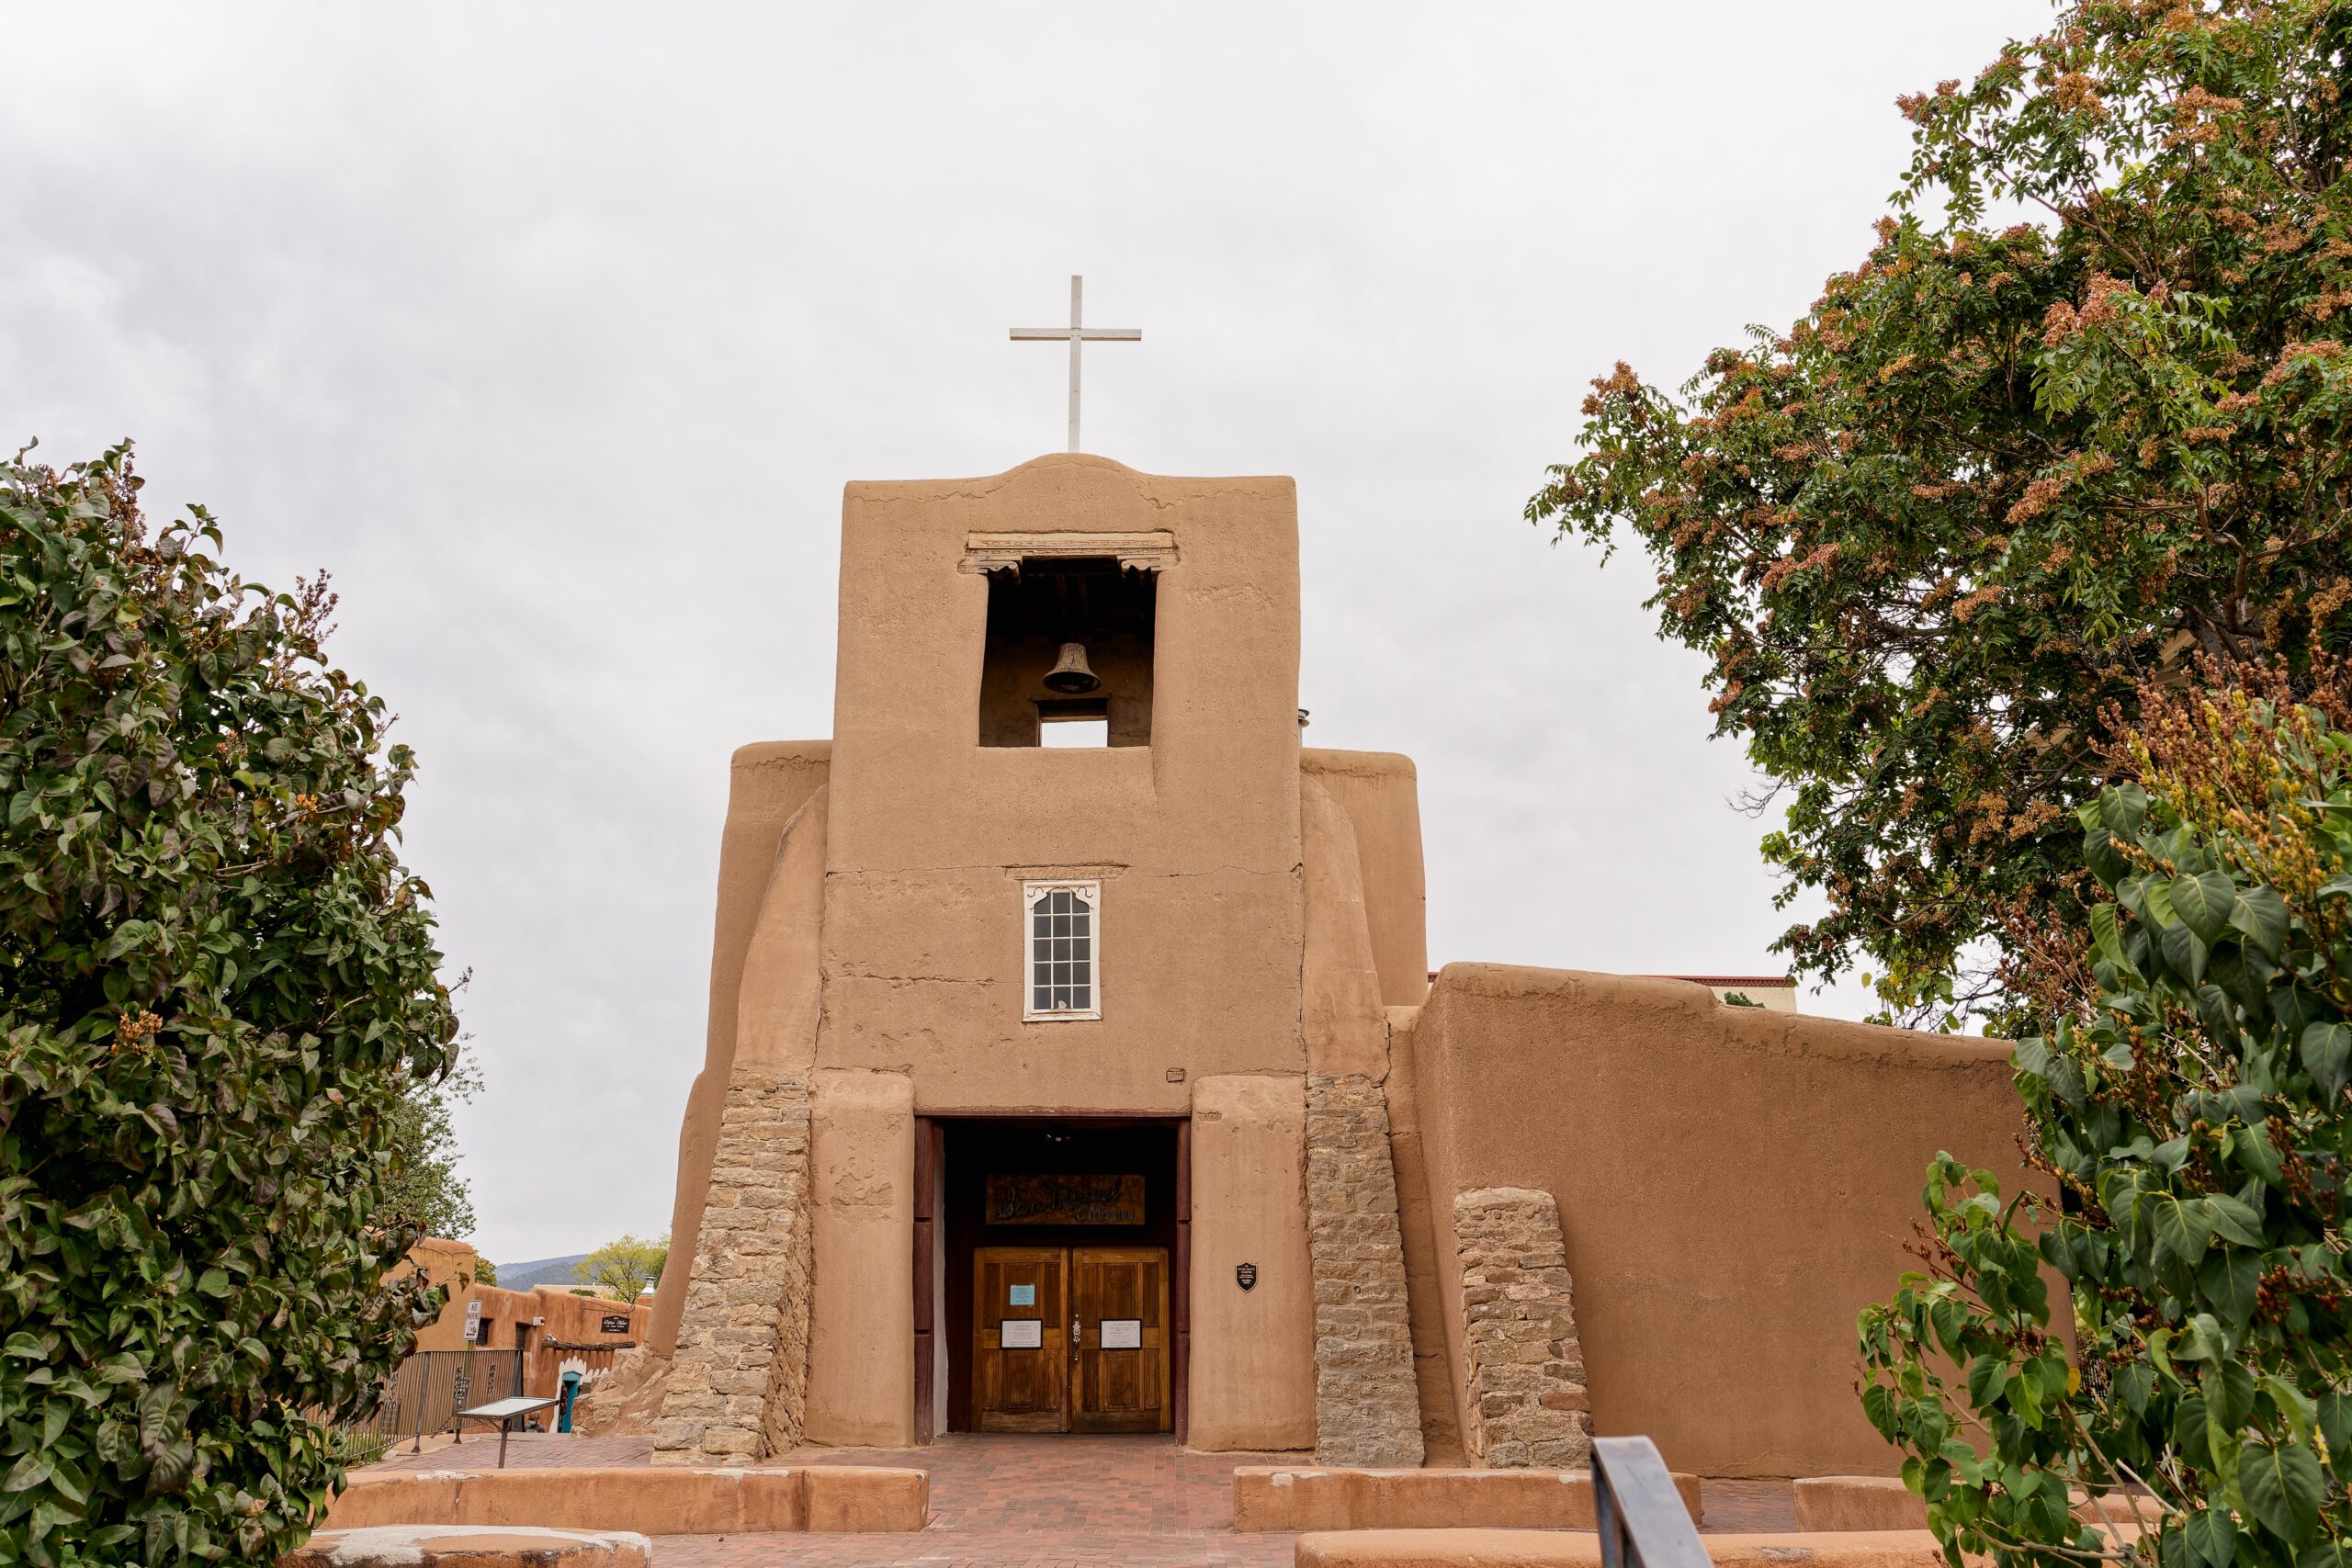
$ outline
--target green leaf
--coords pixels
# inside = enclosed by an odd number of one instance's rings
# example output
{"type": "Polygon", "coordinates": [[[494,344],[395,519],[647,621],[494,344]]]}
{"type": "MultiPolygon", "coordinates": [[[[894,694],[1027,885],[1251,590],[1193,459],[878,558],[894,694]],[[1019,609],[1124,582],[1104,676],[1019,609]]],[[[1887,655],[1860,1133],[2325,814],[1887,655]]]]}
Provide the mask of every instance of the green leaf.
{"type": "Polygon", "coordinates": [[[2107,787],[2100,792],[2097,803],[2099,818],[2114,835],[2127,840],[2135,840],[2145,821],[2149,796],[2137,783],[2127,782],[2107,787]]]}
{"type": "Polygon", "coordinates": [[[2257,1382],[2251,1370],[2239,1361],[2210,1360],[2199,1375],[2199,1388],[2205,1398],[2210,1421],[2222,1433],[2235,1435],[2244,1428],[2253,1414],[2257,1382]]]}
{"type": "Polygon", "coordinates": [[[2330,1099],[2341,1095],[2352,1076],[2352,1029],[2340,1022],[2312,1022],[2302,1031],[2300,1048],[2302,1064],[2330,1099]]]}
{"type": "Polygon", "coordinates": [[[2232,1128],[2223,1140],[2225,1150],[2237,1164],[2269,1186],[2278,1186],[2283,1181],[2283,1175],[2277,1150],[2271,1145],[2266,1127],[2245,1125],[2232,1128]]]}
{"type": "Polygon", "coordinates": [[[2154,1370],[2147,1362],[2135,1360],[2123,1366],[2114,1373],[2111,1383],[2117,1396],[2134,1415],[2145,1415],[2154,1382],[2154,1370]]]}
{"type": "Polygon", "coordinates": [[[2199,1273],[2199,1291],[2223,1323],[2241,1331],[2251,1322],[2256,1307],[2261,1269],[2259,1257],[2249,1250],[2227,1249],[2210,1253],[2199,1273]]]}
{"type": "Polygon", "coordinates": [[[1989,1408],[1997,1399],[2007,1376],[2007,1368],[2004,1358],[1989,1355],[1979,1355],[1969,1364],[1966,1384],[1973,1407],[1980,1411],[1989,1408]]]}
{"type": "Polygon", "coordinates": [[[2236,894],[2233,881],[2222,872],[2211,871],[2174,876],[2168,888],[2173,909],[2198,937],[2209,945],[2217,941],[2229,927],[2236,894]]]}
{"type": "Polygon", "coordinates": [[[2245,1200],[2228,1193],[2212,1193],[2200,1200],[2206,1218],[2214,1234],[2245,1247],[2259,1247],[2265,1245],[2259,1213],[2245,1200]]]}
{"type": "Polygon", "coordinates": [[[2327,1446],[2330,1466],[2340,1475],[2347,1473],[2347,1466],[2352,1466],[2352,1396],[2330,1389],[2315,1397],[2316,1423],[2327,1446]]]}
{"type": "Polygon", "coordinates": [[[2193,1464],[2200,1468],[2211,1468],[2211,1424],[2205,1400],[2199,1393],[2184,1394],[2175,1404],[2171,1432],[2172,1444],[2193,1464]]]}
{"type": "Polygon", "coordinates": [[[2236,1530],[2225,1509],[2209,1507],[2188,1514],[2183,1528],[2186,1545],[2209,1568],[2231,1568],[2235,1548],[2236,1530]]]}
{"type": "Polygon", "coordinates": [[[2237,890],[2232,903],[2228,923],[2245,935],[2257,948],[2275,962],[2283,953],[2290,925],[2289,912],[2282,897],[2267,886],[2237,890]]]}
{"type": "Polygon", "coordinates": [[[2211,1235],[2204,1204],[2199,1200],[2182,1200],[2163,1193],[2151,1200],[2148,1205],[2159,1263],[2168,1257],[2194,1269],[2205,1256],[2211,1235]]]}
{"type": "Polygon", "coordinates": [[[2122,937],[2118,904],[2101,902],[2091,907],[2090,918],[2095,947],[2099,954],[2135,979],[2139,978],[2138,972],[2130,962],[2122,937]]]}
{"type": "Polygon", "coordinates": [[[2249,1443],[2241,1452],[2236,1480],[2256,1519],[2273,1533],[2298,1547],[2316,1535],[2319,1510],[2325,1484],[2320,1463],[2308,1450],[2292,1444],[2249,1443]]]}

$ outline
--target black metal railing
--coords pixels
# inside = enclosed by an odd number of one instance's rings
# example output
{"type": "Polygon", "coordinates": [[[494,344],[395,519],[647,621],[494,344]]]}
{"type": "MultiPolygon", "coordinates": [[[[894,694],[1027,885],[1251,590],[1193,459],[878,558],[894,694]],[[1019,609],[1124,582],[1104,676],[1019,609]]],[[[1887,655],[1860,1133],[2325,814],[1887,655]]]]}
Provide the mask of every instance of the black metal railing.
{"type": "Polygon", "coordinates": [[[1645,1437],[1594,1438],[1591,1458],[1594,1500],[1603,1568],[1710,1568],[1710,1559],[1673,1480],[1654,1443],[1645,1437]]]}
{"type": "Polygon", "coordinates": [[[397,1438],[421,1439],[424,1435],[451,1429],[456,1412],[477,1404],[523,1393],[524,1352],[510,1348],[416,1352],[397,1368],[390,1388],[371,1418],[357,1424],[357,1429],[397,1438]]]}

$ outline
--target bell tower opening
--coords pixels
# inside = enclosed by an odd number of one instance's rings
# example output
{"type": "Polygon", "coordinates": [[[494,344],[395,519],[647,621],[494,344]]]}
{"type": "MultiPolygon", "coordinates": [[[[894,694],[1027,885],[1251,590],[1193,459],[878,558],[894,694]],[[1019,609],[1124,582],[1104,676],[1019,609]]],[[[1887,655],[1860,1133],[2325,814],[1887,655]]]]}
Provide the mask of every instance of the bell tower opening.
{"type": "Polygon", "coordinates": [[[1150,742],[1157,575],[1107,557],[1023,558],[1018,565],[988,571],[989,603],[978,719],[978,740],[982,747],[1148,746],[1150,742]]]}

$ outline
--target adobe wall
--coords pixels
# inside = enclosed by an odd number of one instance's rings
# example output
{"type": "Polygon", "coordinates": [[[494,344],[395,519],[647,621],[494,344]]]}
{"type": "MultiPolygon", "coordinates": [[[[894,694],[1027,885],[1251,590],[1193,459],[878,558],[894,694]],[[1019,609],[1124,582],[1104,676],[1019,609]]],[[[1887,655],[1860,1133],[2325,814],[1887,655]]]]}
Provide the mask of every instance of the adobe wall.
{"type": "Polygon", "coordinates": [[[1927,1163],[1940,1148],[2014,1179],[2021,1119],[2004,1045],[1718,1004],[1703,987],[1676,982],[1488,964],[1454,964],[1442,972],[1399,1058],[1412,1063],[1419,1163],[1426,1173],[1457,1416],[1464,1356],[1453,1209],[1455,1195],[1478,1188],[1535,1188],[1557,1198],[1596,1433],[1651,1436],[1672,1467],[1716,1476],[1892,1472],[1895,1455],[1866,1424],[1854,1393],[1856,1313],[1892,1293],[1903,1271],[1927,1163]]]}
{"type": "Polygon", "coordinates": [[[1342,810],[1352,829],[1365,915],[1384,1006],[1418,1006],[1427,995],[1426,889],[1416,768],[1410,758],[1400,754],[1305,748],[1299,756],[1304,777],[1319,785],[1342,810]]]}
{"type": "Polygon", "coordinates": [[[915,1442],[912,1265],[914,1135],[911,1084],[900,1074],[823,1071],[816,1076],[812,1103],[814,1269],[805,1436],[808,1442],[850,1447],[903,1447],[915,1442]]]}
{"type": "Polygon", "coordinates": [[[1274,1451],[1312,1449],[1317,1441],[1317,1376],[1312,1353],[1316,1313],[1304,1181],[1306,1119],[1303,1080],[1298,1077],[1236,1076],[1202,1078],[1193,1085],[1192,1114],[1193,1200],[1187,1447],[1206,1451],[1274,1451]],[[1244,1290],[1236,1272],[1245,1262],[1255,1269],[1253,1284],[1244,1290]]]}
{"type": "Polygon", "coordinates": [[[1300,944],[1295,497],[1287,478],[1186,479],[1144,475],[1101,457],[1060,454],[988,479],[848,485],[843,513],[839,653],[822,931],[822,1005],[817,1066],[909,1073],[919,1113],[1051,1109],[1182,1115],[1190,1106],[1188,1077],[1304,1069],[1298,989],[1300,944]],[[977,745],[988,592],[971,541],[989,534],[1169,536],[1176,556],[1158,580],[1151,744],[1076,750],[977,745]],[[1021,882],[1041,876],[1099,877],[1102,1020],[1024,1023],[1025,954],[1021,882]]]}
{"type": "Polygon", "coordinates": [[[682,1121],[668,1266],[658,1291],[649,1341],[653,1355],[672,1357],[709,1184],[712,1162],[736,1047],[738,1007],[747,950],[768,889],[780,841],[787,823],[826,780],[831,743],[820,740],[757,743],[738,749],[731,761],[729,805],[721,836],[704,1066],[694,1083],[682,1121]]]}

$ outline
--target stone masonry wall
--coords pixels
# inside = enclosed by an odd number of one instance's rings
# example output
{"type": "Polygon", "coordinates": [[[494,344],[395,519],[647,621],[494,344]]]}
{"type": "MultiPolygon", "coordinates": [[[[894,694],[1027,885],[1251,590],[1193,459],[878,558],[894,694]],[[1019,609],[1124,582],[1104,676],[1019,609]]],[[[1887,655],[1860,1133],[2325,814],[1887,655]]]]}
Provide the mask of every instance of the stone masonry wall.
{"type": "Polygon", "coordinates": [[[1317,1461],[1327,1464],[1419,1468],[1424,1456],[1385,1093],[1378,1081],[1365,1075],[1309,1075],[1306,1089],[1307,1192],[1310,1249],[1316,1308],[1317,1461]]]}
{"type": "Polygon", "coordinates": [[[1495,1188],[1464,1191],[1453,1200],[1453,1227],[1461,1269],[1461,1302],[1467,1354],[1464,1382],[1470,1420],[1464,1442],[1473,1461],[1489,1468],[1528,1467],[1563,1468],[1584,1463],[1590,1453],[1591,1428],[1583,1363],[1571,1310],[1571,1287],[1557,1206],[1551,1193],[1529,1189],[1495,1188]]]}
{"type": "Polygon", "coordinates": [[[800,1440],[808,1378],[811,1259],[809,1086],[806,1079],[738,1069],[729,1086],[676,1348],[655,1433],[655,1463],[746,1463],[797,1446],[800,1440]]]}

